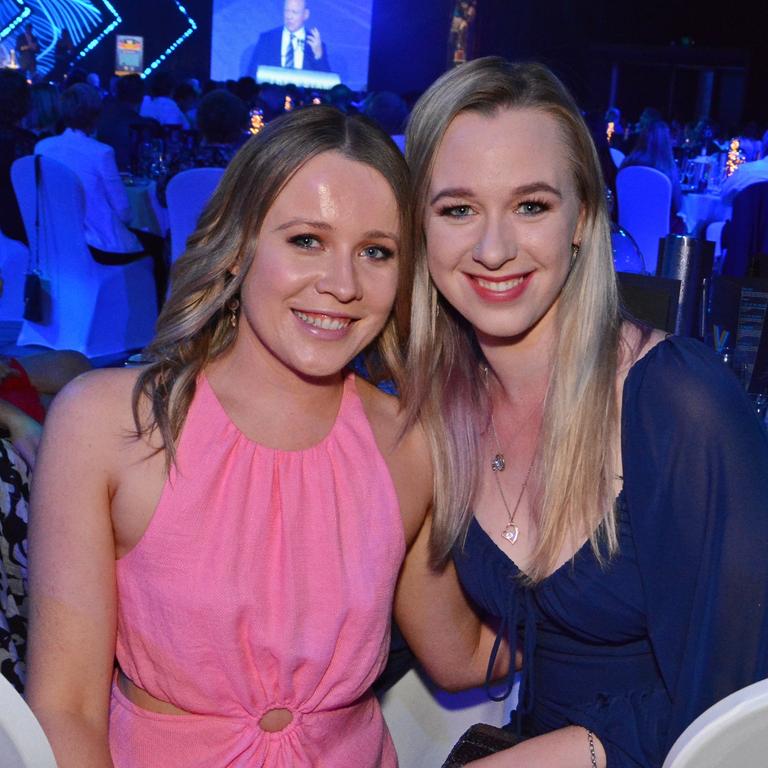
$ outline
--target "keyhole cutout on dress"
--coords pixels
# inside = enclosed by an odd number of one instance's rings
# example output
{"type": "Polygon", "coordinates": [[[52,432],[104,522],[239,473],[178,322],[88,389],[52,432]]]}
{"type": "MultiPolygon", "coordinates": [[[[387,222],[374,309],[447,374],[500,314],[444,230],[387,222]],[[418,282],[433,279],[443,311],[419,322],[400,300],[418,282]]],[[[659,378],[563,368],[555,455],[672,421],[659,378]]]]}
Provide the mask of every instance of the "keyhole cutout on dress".
{"type": "Polygon", "coordinates": [[[292,722],[293,718],[293,714],[287,709],[273,709],[265,713],[259,721],[259,725],[261,729],[267,732],[277,732],[282,730],[292,722]]]}

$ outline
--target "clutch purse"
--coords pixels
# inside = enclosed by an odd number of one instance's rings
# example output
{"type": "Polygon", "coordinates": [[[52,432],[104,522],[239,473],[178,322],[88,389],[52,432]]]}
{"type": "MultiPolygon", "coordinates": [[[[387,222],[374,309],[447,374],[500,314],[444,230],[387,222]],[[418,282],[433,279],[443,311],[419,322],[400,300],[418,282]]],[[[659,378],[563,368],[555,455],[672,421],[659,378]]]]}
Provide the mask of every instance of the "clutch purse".
{"type": "Polygon", "coordinates": [[[487,724],[480,723],[472,726],[463,734],[451,751],[441,768],[458,768],[470,762],[509,748],[518,743],[518,739],[512,732],[487,724]]]}

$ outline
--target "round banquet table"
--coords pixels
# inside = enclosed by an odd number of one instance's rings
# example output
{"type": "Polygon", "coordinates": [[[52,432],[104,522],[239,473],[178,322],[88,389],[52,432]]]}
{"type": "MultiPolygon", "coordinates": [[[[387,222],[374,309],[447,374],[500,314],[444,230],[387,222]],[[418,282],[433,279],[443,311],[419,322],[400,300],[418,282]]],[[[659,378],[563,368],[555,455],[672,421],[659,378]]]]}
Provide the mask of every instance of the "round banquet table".
{"type": "Polygon", "coordinates": [[[162,237],[167,234],[169,226],[167,209],[160,204],[156,192],[156,185],[153,180],[135,179],[125,182],[125,187],[130,203],[132,214],[129,227],[162,237]]]}
{"type": "Polygon", "coordinates": [[[688,233],[697,237],[704,237],[707,225],[715,221],[723,221],[731,218],[732,206],[723,202],[719,194],[711,192],[698,193],[694,192],[685,192],[682,197],[682,204],[680,212],[685,217],[688,233]]]}

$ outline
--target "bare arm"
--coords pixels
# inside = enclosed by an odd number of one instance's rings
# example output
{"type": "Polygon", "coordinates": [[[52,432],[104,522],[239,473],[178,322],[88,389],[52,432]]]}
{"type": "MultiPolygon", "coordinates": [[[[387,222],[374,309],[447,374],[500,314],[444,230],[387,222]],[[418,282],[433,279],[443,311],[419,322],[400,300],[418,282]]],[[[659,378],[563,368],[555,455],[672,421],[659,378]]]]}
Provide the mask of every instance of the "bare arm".
{"type": "MultiPolygon", "coordinates": [[[[480,685],[485,682],[488,662],[497,635],[493,628],[482,622],[460,586],[454,565],[450,561],[441,572],[430,567],[428,543],[431,518],[427,517],[407,556],[401,573],[395,600],[395,617],[409,645],[434,681],[446,690],[459,690],[480,685]]],[[[496,659],[493,676],[497,678],[508,672],[510,661],[509,645],[503,641],[496,659]]]]}
{"type": "MultiPolygon", "coordinates": [[[[590,747],[586,730],[578,726],[569,726],[537,737],[527,740],[512,748],[488,757],[470,763],[473,767],[480,768],[573,768],[577,766],[592,767],[590,747]]],[[[606,768],[606,756],[602,745],[597,737],[593,735],[596,768],[606,768]]]]}
{"type": "Polygon", "coordinates": [[[110,433],[116,421],[99,390],[101,379],[89,377],[75,382],[62,392],[48,415],[34,480],[30,518],[30,589],[31,599],[27,699],[51,742],[60,768],[112,768],[107,736],[110,687],[114,661],[116,626],[115,551],[110,514],[110,463],[113,459],[115,439],[110,433]]]}

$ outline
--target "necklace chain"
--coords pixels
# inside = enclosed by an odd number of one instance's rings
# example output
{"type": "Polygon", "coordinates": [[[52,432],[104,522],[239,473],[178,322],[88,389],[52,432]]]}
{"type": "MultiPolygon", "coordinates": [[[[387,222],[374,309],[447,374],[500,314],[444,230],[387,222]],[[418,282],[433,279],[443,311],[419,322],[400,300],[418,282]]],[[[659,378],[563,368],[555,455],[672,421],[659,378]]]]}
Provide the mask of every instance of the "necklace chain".
{"type": "Polygon", "coordinates": [[[491,460],[491,467],[502,502],[507,514],[508,521],[500,535],[511,544],[515,544],[518,540],[520,531],[519,525],[515,522],[515,518],[530,479],[536,456],[535,450],[530,461],[519,493],[513,508],[511,510],[501,483],[500,474],[506,467],[506,462],[496,428],[488,378],[488,366],[482,366],[484,379],[490,402],[490,424],[497,452],[491,460]]]}

